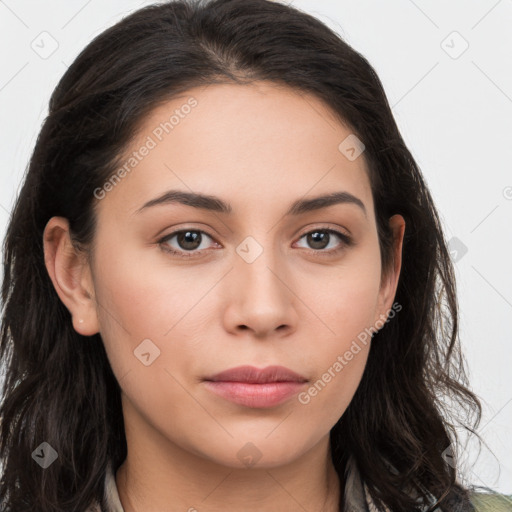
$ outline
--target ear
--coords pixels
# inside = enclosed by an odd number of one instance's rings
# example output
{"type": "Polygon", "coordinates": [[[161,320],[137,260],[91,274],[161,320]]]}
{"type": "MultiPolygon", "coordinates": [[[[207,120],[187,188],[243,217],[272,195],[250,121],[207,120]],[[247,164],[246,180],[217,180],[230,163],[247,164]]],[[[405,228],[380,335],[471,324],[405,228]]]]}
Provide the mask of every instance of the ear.
{"type": "Polygon", "coordinates": [[[53,217],[48,221],[43,234],[44,256],[46,267],[55,289],[59,297],[70,313],[75,331],[84,336],[90,336],[99,332],[99,328],[91,269],[84,254],[77,251],[71,242],[68,219],[61,217],[53,217]]]}
{"type": "Polygon", "coordinates": [[[393,234],[393,262],[387,276],[382,280],[379,294],[377,314],[382,316],[375,318],[375,322],[379,319],[387,319],[388,315],[393,303],[396,293],[401,269],[403,240],[405,229],[405,219],[400,215],[396,214],[389,218],[389,225],[393,234]]]}

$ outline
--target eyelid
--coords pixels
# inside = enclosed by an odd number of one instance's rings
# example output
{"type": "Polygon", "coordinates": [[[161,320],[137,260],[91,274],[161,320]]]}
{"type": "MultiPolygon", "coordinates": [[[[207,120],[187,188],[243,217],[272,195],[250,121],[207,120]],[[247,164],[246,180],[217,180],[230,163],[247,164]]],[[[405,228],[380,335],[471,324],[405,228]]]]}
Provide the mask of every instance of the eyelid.
{"type": "Polygon", "coordinates": [[[351,232],[344,228],[338,226],[334,226],[331,224],[323,224],[319,223],[321,224],[315,225],[311,228],[309,228],[302,232],[298,237],[300,240],[303,236],[312,232],[319,231],[326,231],[336,233],[343,236],[347,238],[352,238],[351,232]]]}

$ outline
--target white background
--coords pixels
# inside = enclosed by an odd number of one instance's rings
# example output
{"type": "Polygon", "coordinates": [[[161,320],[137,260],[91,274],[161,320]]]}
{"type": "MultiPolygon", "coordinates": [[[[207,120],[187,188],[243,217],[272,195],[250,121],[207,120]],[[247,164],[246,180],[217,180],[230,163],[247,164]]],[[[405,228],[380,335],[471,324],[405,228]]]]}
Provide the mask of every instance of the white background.
{"type": "MultiPolygon", "coordinates": [[[[468,251],[455,257],[461,316],[461,340],[468,362],[472,387],[484,402],[484,417],[478,431],[486,442],[477,460],[477,446],[472,442],[461,456],[467,464],[465,479],[477,485],[485,485],[506,493],[512,493],[512,339],[510,323],[512,316],[512,68],[512,0],[458,1],[395,0],[386,2],[346,0],[293,0],[292,5],[313,14],[335,30],[373,65],[383,83],[402,135],[422,170],[441,215],[447,238],[457,237],[468,251]]],[[[10,211],[47,108],[50,94],[67,67],[92,38],[137,8],[152,3],[129,0],[45,0],[0,0],[0,235],[3,239],[10,211]],[[41,58],[30,45],[51,48],[51,37],[59,44],[55,52],[46,58],[41,58]]]]}

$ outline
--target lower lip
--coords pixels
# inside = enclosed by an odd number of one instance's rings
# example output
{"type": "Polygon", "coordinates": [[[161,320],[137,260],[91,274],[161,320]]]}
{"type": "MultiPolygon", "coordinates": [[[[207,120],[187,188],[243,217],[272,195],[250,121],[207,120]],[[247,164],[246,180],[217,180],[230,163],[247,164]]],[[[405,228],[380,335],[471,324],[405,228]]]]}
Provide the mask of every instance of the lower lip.
{"type": "Polygon", "coordinates": [[[249,407],[258,408],[263,408],[276,406],[284,402],[299,392],[306,382],[274,382],[270,383],[254,384],[242,382],[222,381],[205,381],[207,388],[214,393],[226,399],[238,404],[249,407]]]}

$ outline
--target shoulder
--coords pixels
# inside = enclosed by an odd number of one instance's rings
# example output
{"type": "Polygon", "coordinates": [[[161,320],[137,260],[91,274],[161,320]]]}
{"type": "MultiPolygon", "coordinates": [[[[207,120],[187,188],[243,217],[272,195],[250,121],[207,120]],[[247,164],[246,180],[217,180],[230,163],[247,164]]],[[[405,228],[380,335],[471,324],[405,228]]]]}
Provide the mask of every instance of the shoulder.
{"type": "Polygon", "coordinates": [[[495,493],[473,493],[471,496],[471,503],[475,508],[475,512],[508,512],[512,511],[512,496],[495,493]]]}

